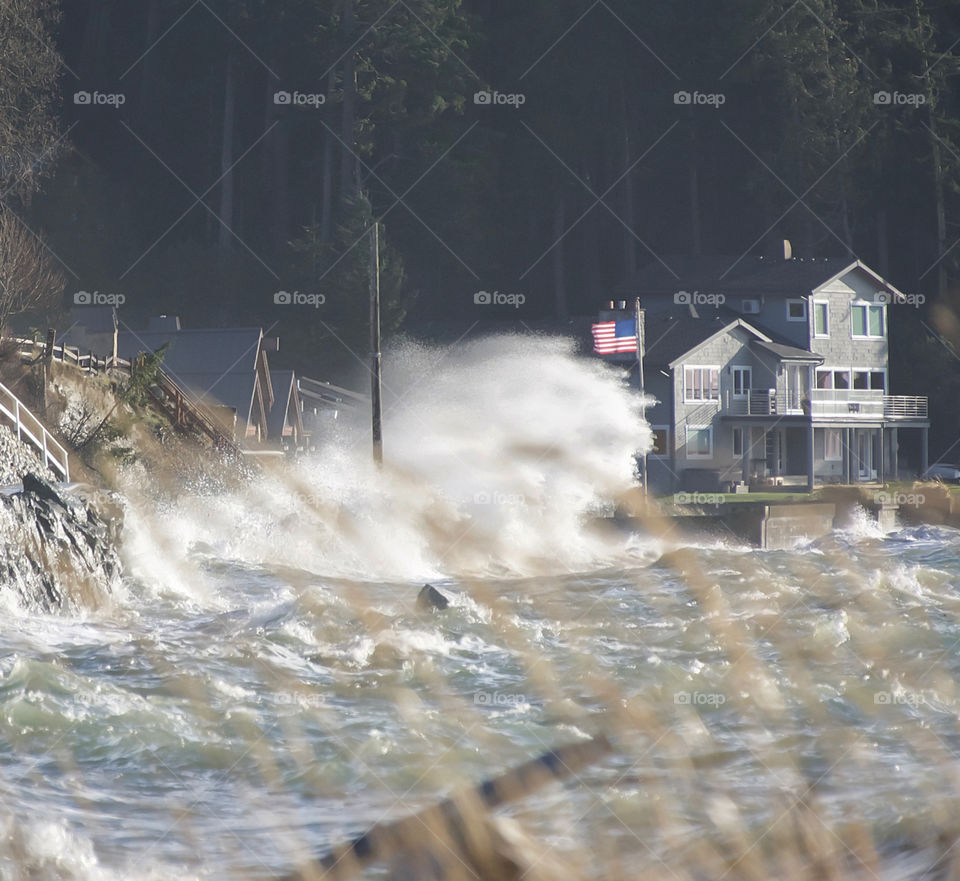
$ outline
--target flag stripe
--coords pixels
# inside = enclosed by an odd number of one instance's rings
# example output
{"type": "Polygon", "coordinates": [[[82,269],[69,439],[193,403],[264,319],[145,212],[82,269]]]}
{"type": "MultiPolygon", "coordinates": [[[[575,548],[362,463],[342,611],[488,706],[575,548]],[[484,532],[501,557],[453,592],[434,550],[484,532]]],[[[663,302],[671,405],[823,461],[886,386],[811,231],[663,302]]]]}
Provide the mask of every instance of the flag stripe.
{"type": "Polygon", "coordinates": [[[594,340],[594,353],[602,355],[620,353],[637,352],[637,345],[636,324],[635,320],[597,322],[591,326],[594,340]]]}

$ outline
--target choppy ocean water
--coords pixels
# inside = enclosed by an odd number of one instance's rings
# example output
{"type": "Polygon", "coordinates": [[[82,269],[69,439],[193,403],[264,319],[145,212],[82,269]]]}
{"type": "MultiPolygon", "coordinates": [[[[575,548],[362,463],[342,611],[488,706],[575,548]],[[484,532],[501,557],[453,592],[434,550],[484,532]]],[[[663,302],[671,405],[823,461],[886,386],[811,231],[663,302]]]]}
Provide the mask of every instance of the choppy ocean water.
{"type": "Polygon", "coordinates": [[[345,426],[318,456],[231,493],[200,487],[153,493],[144,480],[131,480],[124,552],[127,578],[108,604],[67,614],[40,614],[6,597],[0,643],[0,878],[278,878],[298,860],[552,748],[606,730],[617,744],[612,757],[509,808],[534,841],[588,878],[685,877],[695,849],[713,842],[736,870],[740,851],[756,856],[799,836],[797,814],[809,811],[822,842],[835,842],[854,877],[901,877],[902,861],[956,818],[960,650],[960,531],[916,526],[881,535],[864,517],[818,542],[783,551],[758,552],[730,538],[680,544],[648,535],[597,531],[589,523],[606,500],[630,483],[636,438],[645,436],[634,402],[617,377],[572,356],[562,343],[497,340],[462,352],[440,380],[421,380],[431,352],[414,347],[397,357],[386,471],[378,473],[368,464],[361,427],[345,426]],[[418,612],[415,595],[427,579],[452,598],[445,612],[418,612]],[[866,864],[849,831],[868,829],[889,871],[866,864]]]}

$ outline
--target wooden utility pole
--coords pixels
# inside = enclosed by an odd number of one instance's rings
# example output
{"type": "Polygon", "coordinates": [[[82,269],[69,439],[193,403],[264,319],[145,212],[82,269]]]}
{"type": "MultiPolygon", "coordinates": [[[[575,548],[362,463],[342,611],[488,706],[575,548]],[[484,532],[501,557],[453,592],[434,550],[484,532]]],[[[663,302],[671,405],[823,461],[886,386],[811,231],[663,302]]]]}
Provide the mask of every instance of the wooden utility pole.
{"type": "MultiPolygon", "coordinates": [[[[644,421],[646,421],[644,372],[643,363],[645,346],[644,333],[644,313],[641,307],[641,301],[639,297],[635,299],[635,313],[637,349],[638,383],[641,399],[641,414],[644,421]]],[[[641,457],[641,478],[645,498],[648,492],[647,479],[647,453],[645,448],[641,457]]]]}
{"type": "Polygon", "coordinates": [[[380,308],[379,238],[378,225],[375,221],[371,229],[370,248],[370,335],[372,423],[373,457],[376,464],[381,465],[383,460],[382,437],[381,367],[380,308]]]}

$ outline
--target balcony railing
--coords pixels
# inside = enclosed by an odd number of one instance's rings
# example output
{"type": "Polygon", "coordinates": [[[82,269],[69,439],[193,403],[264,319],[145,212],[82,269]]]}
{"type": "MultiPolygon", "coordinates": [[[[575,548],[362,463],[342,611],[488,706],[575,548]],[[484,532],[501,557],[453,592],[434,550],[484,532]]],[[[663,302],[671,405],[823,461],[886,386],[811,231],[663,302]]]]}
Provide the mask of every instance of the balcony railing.
{"type": "Polygon", "coordinates": [[[926,396],[896,396],[884,394],[882,390],[840,389],[816,389],[804,394],[792,390],[781,395],[774,389],[753,390],[746,396],[729,398],[727,412],[734,416],[809,415],[815,418],[846,418],[870,420],[885,419],[926,419],[928,415],[928,400],[926,396]]]}
{"type": "Polygon", "coordinates": [[[764,416],[777,414],[777,394],[775,389],[764,389],[762,390],[753,390],[747,395],[740,397],[733,397],[729,398],[728,410],[732,415],[741,416],[764,416]]]}
{"type": "Polygon", "coordinates": [[[928,400],[926,396],[897,396],[884,394],[882,390],[814,389],[810,394],[813,417],[848,417],[870,419],[904,419],[915,418],[926,419],[928,414],[928,400]]]}

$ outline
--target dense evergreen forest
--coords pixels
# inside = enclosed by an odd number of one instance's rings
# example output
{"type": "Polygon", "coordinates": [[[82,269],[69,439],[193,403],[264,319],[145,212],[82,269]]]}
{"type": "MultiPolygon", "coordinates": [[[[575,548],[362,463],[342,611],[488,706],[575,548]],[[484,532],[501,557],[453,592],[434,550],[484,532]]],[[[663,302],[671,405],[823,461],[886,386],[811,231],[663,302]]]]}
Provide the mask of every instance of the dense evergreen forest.
{"type": "MultiPolygon", "coordinates": [[[[549,0],[137,0],[0,0],[0,170],[4,215],[28,227],[34,247],[43,238],[44,281],[68,306],[78,290],[123,296],[122,318],[132,326],[159,312],[178,312],[188,325],[261,323],[282,334],[287,354],[334,370],[365,348],[367,227],[374,216],[383,222],[383,284],[388,328],[487,316],[535,319],[589,313],[651,259],[675,253],[761,253],[789,237],[798,256],[859,256],[902,289],[927,299],[892,325],[895,364],[910,363],[894,391],[924,394],[935,377],[949,401],[960,391],[950,315],[960,275],[960,3],[914,0],[549,0]],[[480,290],[522,295],[523,304],[477,310],[473,298],[480,290]],[[284,306],[281,291],[300,294],[301,305],[284,306]]],[[[0,231],[0,249],[17,237],[0,231]]]]}

